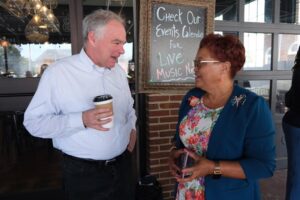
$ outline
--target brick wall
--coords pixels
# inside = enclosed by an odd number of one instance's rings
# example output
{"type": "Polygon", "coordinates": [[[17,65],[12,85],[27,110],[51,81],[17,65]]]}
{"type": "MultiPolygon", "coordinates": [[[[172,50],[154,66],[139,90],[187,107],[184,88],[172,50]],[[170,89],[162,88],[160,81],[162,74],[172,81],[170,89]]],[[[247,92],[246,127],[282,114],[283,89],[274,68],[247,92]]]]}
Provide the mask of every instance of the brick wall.
{"type": "Polygon", "coordinates": [[[174,187],[175,179],[172,178],[170,172],[169,173],[168,160],[169,150],[171,146],[171,140],[175,133],[178,116],[178,111],[183,95],[184,94],[169,94],[165,95],[161,94],[146,94],[146,120],[147,156],[147,170],[150,174],[155,175],[163,188],[163,192],[164,200],[168,200],[172,199],[174,187]]]}

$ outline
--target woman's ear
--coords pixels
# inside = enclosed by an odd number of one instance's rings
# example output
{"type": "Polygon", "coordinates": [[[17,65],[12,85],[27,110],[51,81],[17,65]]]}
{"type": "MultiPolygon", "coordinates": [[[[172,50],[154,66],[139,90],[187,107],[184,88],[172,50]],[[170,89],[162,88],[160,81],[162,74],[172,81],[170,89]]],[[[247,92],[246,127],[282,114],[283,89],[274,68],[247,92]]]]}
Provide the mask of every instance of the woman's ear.
{"type": "Polygon", "coordinates": [[[225,62],[223,62],[222,65],[222,72],[224,72],[230,74],[231,68],[231,63],[227,61],[225,62]]]}
{"type": "Polygon", "coordinates": [[[231,75],[230,76],[231,72],[231,63],[227,61],[225,62],[220,63],[222,64],[220,72],[221,76],[225,78],[226,77],[230,77],[231,75]]]}

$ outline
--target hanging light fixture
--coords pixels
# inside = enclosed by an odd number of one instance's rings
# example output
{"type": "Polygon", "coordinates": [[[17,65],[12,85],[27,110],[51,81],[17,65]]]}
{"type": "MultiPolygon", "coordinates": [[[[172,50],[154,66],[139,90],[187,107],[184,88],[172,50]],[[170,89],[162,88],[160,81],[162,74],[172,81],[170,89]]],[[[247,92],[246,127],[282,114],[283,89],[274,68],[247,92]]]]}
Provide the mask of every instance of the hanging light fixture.
{"type": "Polygon", "coordinates": [[[24,14],[28,16],[28,15],[33,16],[38,13],[41,8],[43,5],[42,6],[42,1],[40,0],[25,0],[25,4],[23,10],[24,14]]]}
{"type": "Polygon", "coordinates": [[[39,13],[45,26],[47,26],[48,31],[51,32],[59,32],[60,25],[58,20],[54,14],[52,9],[48,9],[47,6],[43,5],[39,10],[39,13]]]}
{"type": "Polygon", "coordinates": [[[25,35],[28,40],[32,42],[42,43],[47,41],[49,37],[49,32],[60,32],[60,26],[59,22],[57,18],[53,13],[53,9],[57,7],[58,3],[58,0],[6,0],[5,4],[1,3],[0,2],[0,6],[4,7],[10,13],[19,18],[23,18],[27,16],[33,16],[32,18],[26,26],[25,31],[25,35]]]}
{"type": "Polygon", "coordinates": [[[42,0],[44,5],[48,6],[50,9],[55,9],[58,5],[58,0],[42,0]]]}
{"type": "Polygon", "coordinates": [[[51,32],[61,32],[59,31],[60,29],[60,25],[58,19],[57,20],[56,16],[52,15],[53,16],[47,16],[48,22],[47,20],[48,24],[47,22],[48,31],[51,32]]]}
{"type": "Polygon", "coordinates": [[[25,35],[28,40],[34,42],[39,43],[43,43],[49,40],[49,32],[47,28],[47,25],[43,22],[43,18],[42,18],[37,14],[33,16],[33,17],[30,21],[26,26],[25,31],[25,35]]]}
{"type": "Polygon", "coordinates": [[[4,5],[7,10],[13,15],[17,17],[22,18],[26,16],[26,12],[25,14],[23,10],[24,8],[24,6],[26,2],[26,0],[6,0],[5,4],[4,5]]]}

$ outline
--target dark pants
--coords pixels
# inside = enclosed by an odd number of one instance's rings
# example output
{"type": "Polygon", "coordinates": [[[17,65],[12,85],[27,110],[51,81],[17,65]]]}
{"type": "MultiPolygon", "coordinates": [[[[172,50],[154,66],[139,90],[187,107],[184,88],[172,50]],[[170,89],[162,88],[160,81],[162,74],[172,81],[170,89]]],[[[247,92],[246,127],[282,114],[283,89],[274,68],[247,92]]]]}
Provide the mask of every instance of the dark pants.
{"type": "Polygon", "coordinates": [[[284,122],[282,122],[283,130],[284,130],[286,143],[288,159],[288,171],[286,187],[286,200],[299,200],[300,192],[300,128],[295,127],[288,124],[284,122]]]}
{"type": "Polygon", "coordinates": [[[64,185],[65,192],[67,200],[124,200],[122,199],[130,200],[134,200],[134,187],[132,175],[131,160],[131,153],[126,150],[122,155],[122,157],[113,162],[108,163],[102,162],[97,163],[93,161],[91,162],[84,160],[74,158],[64,155],[63,163],[64,185]]]}

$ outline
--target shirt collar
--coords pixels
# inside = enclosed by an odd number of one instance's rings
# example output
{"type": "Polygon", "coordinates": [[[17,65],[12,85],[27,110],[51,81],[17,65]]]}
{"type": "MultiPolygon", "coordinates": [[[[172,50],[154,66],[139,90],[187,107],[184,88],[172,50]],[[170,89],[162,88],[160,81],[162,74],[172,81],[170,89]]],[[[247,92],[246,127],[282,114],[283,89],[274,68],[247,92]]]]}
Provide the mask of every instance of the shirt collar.
{"type": "Polygon", "coordinates": [[[89,72],[93,70],[93,65],[94,65],[93,61],[89,58],[84,49],[82,48],[79,55],[81,61],[82,61],[84,65],[80,65],[80,68],[85,71],[89,72]]]}
{"type": "Polygon", "coordinates": [[[85,48],[82,48],[79,55],[81,60],[84,64],[81,68],[85,71],[90,72],[94,70],[95,70],[103,74],[106,71],[110,71],[112,70],[105,67],[101,67],[95,64],[89,57],[86,53],[84,49],[85,48]]]}

